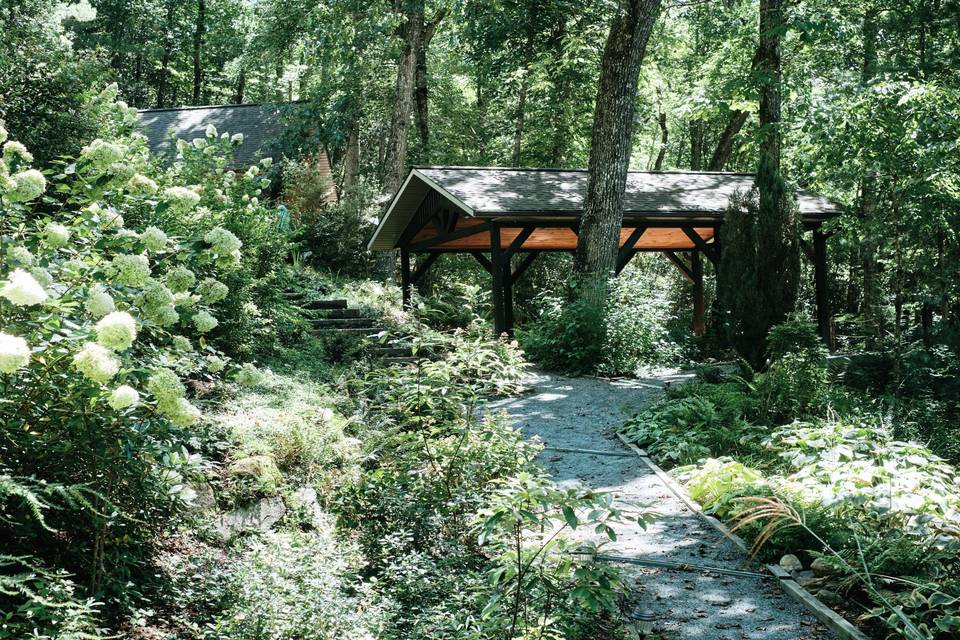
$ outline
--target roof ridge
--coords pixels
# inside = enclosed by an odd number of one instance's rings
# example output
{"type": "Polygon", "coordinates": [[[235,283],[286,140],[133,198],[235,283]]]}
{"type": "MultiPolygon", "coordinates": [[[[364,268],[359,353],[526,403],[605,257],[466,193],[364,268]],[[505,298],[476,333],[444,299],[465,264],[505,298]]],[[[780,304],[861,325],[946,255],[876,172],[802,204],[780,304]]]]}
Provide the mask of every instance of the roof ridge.
{"type": "Polygon", "coordinates": [[[139,113],[148,113],[178,111],[186,111],[208,109],[218,109],[247,107],[282,106],[301,104],[305,103],[305,100],[296,100],[294,101],[271,102],[257,103],[239,103],[212,105],[188,105],[177,107],[165,107],[141,109],[136,110],[139,113]]]}
{"type": "MultiPolygon", "coordinates": [[[[453,165],[414,165],[412,169],[423,170],[471,170],[494,171],[539,172],[550,172],[554,173],[565,172],[585,173],[589,170],[585,168],[562,168],[540,167],[516,167],[453,165]]],[[[705,171],[685,170],[629,170],[628,173],[643,174],[676,174],[703,175],[754,176],[754,173],[748,172],[705,171]]]]}

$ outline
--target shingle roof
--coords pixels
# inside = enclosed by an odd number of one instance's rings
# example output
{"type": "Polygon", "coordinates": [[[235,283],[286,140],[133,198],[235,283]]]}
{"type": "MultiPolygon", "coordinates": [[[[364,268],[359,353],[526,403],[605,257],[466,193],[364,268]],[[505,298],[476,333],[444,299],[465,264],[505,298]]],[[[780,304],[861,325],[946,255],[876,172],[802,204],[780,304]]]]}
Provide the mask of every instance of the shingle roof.
{"type": "MultiPolygon", "coordinates": [[[[582,209],[588,175],[587,170],[559,170],[450,167],[418,167],[417,171],[465,204],[475,215],[509,213],[522,214],[551,213],[579,214],[582,209]]],[[[624,200],[624,213],[722,213],[728,205],[730,196],[738,190],[747,192],[753,184],[754,176],[746,173],[630,171],[628,175],[624,200]]],[[[822,216],[839,213],[838,207],[826,198],[807,191],[799,191],[798,204],[803,216],[822,216]]]]}
{"type": "MultiPolygon", "coordinates": [[[[367,247],[377,250],[392,249],[427,193],[432,189],[443,195],[457,208],[470,217],[526,218],[560,216],[575,217],[581,215],[588,175],[587,170],[521,169],[486,167],[415,167],[394,198],[367,247]]],[[[738,190],[745,192],[753,185],[754,175],[745,173],[632,171],[628,174],[624,203],[624,216],[695,220],[714,220],[722,216],[731,196],[738,190]]],[[[840,213],[840,207],[823,196],[802,190],[797,193],[798,206],[805,221],[814,222],[840,213]]]]}
{"type": "Polygon", "coordinates": [[[207,126],[213,124],[221,134],[227,132],[231,134],[243,133],[244,142],[236,149],[232,166],[241,167],[254,163],[263,156],[270,155],[270,146],[277,141],[283,129],[281,114],[287,103],[272,104],[250,104],[141,110],[138,114],[143,132],[148,137],[148,146],[153,154],[170,153],[170,131],[174,132],[177,138],[188,140],[203,136],[207,126]]]}

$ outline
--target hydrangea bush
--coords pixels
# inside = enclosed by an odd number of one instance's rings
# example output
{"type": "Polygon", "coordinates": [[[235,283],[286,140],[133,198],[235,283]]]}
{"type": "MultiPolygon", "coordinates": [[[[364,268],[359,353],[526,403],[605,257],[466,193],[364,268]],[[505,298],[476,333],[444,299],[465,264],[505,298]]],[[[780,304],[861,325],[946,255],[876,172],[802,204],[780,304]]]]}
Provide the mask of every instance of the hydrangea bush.
{"type": "Polygon", "coordinates": [[[237,366],[214,345],[225,305],[238,303],[228,282],[243,277],[243,242],[227,225],[264,213],[259,203],[250,204],[264,186],[256,176],[249,179],[223,173],[224,156],[237,144],[230,136],[204,138],[204,144],[179,144],[201,154],[164,166],[151,164],[142,136],[133,134],[133,115],[109,87],[92,105],[110,115],[104,136],[87,144],[75,161],[64,161],[42,171],[33,166],[30,152],[0,127],[0,409],[6,437],[0,447],[0,480],[30,479],[89,488],[93,499],[48,506],[24,497],[4,506],[0,537],[12,540],[10,552],[62,561],[88,583],[91,595],[114,604],[127,595],[123,584],[140,565],[145,549],[193,492],[187,484],[200,463],[192,430],[203,415],[185,379],[209,384],[225,376],[245,384],[257,384],[262,377],[252,364],[237,366]],[[58,536],[70,538],[71,559],[58,555],[58,536]]]}

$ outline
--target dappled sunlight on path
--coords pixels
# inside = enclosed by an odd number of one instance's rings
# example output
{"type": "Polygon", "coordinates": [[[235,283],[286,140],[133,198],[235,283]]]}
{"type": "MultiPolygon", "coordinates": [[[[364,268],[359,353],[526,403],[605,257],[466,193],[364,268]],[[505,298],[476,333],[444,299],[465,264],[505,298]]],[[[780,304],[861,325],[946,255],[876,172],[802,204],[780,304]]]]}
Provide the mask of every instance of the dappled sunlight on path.
{"type": "MultiPolygon", "coordinates": [[[[527,436],[539,438],[546,447],[537,460],[560,486],[585,486],[611,492],[619,499],[643,505],[660,516],[646,531],[627,522],[616,526],[617,540],[602,547],[605,554],[696,564],[722,569],[758,571],[756,563],[688,508],[636,457],[615,454],[628,451],[613,434],[627,415],[654,400],[664,387],[690,379],[688,374],[669,372],[640,380],[609,380],[536,374],[529,380],[530,394],[489,403],[489,410],[507,412],[527,436]],[[582,453],[569,450],[588,450],[602,453],[582,453]]],[[[817,640],[832,637],[811,615],[780,593],[772,580],[728,575],[714,571],[696,572],[623,565],[627,582],[642,606],[656,613],[661,634],[667,638],[707,640],[817,640]]],[[[591,531],[576,530],[572,536],[585,541],[603,541],[591,531]]]]}

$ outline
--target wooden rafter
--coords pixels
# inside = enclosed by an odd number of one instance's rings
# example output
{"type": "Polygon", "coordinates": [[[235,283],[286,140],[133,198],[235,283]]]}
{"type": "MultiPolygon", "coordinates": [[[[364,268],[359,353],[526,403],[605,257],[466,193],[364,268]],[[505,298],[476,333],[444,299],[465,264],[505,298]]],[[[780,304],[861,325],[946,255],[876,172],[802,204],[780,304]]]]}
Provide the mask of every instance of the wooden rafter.
{"type": "Polygon", "coordinates": [[[443,243],[489,231],[493,226],[493,222],[486,222],[455,230],[445,234],[441,234],[422,241],[410,244],[408,248],[411,251],[419,251],[427,249],[443,243]]]}
{"type": "Polygon", "coordinates": [[[695,282],[693,273],[691,267],[686,264],[681,257],[672,251],[663,251],[662,253],[676,266],[691,283],[695,282]]]}

